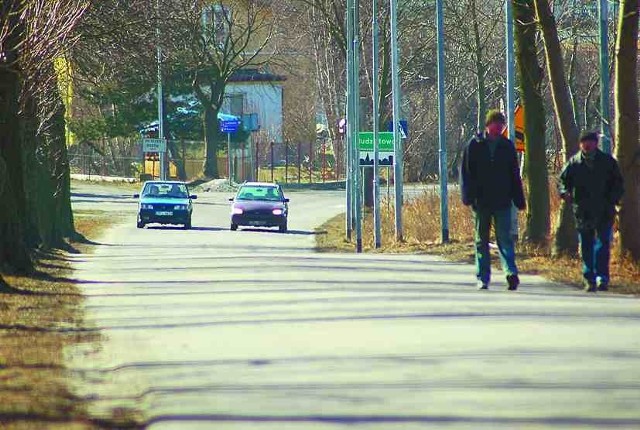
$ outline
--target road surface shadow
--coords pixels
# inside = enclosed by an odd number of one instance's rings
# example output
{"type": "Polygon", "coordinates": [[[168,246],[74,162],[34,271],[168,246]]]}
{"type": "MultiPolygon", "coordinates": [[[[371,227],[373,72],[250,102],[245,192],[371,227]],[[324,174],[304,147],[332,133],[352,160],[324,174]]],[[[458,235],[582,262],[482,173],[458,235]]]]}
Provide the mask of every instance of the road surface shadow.
{"type": "MultiPolygon", "coordinates": [[[[252,228],[244,228],[240,227],[239,231],[245,232],[256,233],[268,233],[281,235],[283,234],[276,229],[270,229],[264,228],[266,229],[252,228]]],[[[284,235],[312,236],[318,234],[314,231],[294,230],[288,230],[284,235]]]]}

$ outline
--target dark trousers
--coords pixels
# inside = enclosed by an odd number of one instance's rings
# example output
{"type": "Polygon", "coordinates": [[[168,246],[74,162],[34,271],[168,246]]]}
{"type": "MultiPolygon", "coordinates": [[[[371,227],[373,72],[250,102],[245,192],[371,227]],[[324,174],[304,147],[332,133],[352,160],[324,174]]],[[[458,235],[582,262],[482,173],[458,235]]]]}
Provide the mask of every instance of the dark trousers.
{"type": "Polygon", "coordinates": [[[580,244],[580,249],[583,265],[583,273],[584,279],[590,282],[595,282],[599,280],[604,283],[608,283],[610,278],[609,268],[610,258],[610,250],[613,222],[610,220],[601,221],[595,228],[582,228],[578,229],[580,244]]]}

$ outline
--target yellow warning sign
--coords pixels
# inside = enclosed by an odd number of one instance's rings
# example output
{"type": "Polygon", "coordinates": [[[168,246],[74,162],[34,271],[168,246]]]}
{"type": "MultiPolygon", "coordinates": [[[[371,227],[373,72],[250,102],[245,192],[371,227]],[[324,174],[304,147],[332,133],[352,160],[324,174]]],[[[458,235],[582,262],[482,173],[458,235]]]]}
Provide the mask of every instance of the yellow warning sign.
{"type": "MultiPolygon", "coordinates": [[[[524,121],[524,106],[518,105],[514,111],[515,129],[515,134],[516,138],[514,143],[517,151],[525,153],[525,144],[524,121]]],[[[505,129],[504,134],[505,138],[509,136],[509,130],[505,129]]]]}

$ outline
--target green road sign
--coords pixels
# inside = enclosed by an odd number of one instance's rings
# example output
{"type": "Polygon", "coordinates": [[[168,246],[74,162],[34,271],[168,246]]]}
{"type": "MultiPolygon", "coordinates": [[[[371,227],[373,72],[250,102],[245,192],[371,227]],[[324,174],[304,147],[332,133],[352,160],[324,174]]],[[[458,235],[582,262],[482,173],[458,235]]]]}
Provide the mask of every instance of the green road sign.
{"type": "MultiPolygon", "coordinates": [[[[394,152],[393,132],[379,132],[379,152],[394,152]]],[[[359,150],[365,152],[374,152],[373,137],[373,132],[359,132],[359,150]]]]}
{"type": "MultiPolygon", "coordinates": [[[[379,132],[379,164],[382,168],[394,165],[394,132],[379,132]]],[[[360,153],[360,166],[374,166],[374,157],[373,132],[360,132],[358,148],[360,153]]]]}

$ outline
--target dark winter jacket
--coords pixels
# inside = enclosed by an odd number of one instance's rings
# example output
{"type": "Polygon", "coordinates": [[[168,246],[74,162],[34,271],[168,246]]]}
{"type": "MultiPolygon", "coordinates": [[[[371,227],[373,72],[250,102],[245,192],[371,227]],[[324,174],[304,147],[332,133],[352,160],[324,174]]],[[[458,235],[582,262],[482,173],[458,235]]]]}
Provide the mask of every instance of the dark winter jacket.
{"type": "Polygon", "coordinates": [[[612,222],[615,215],[615,205],[619,203],[624,193],[623,179],[617,162],[613,157],[597,149],[593,162],[588,163],[584,154],[580,152],[571,158],[564,168],[560,176],[559,192],[562,196],[567,195],[571,196],[578,229],[594,228],[604,222],[612,222]]]}
{"type": "Polygon", "coordinates": [[[514,144],[508,139],[501,137],[497,140],[494,154],[491,153],[488,139],[483,133],[472,138],[464,150],[460,174],[463,204],[482,210],[499,210],[511,207],[512,203],[521,210],[526,207],[518,160],[514,144]]]}

